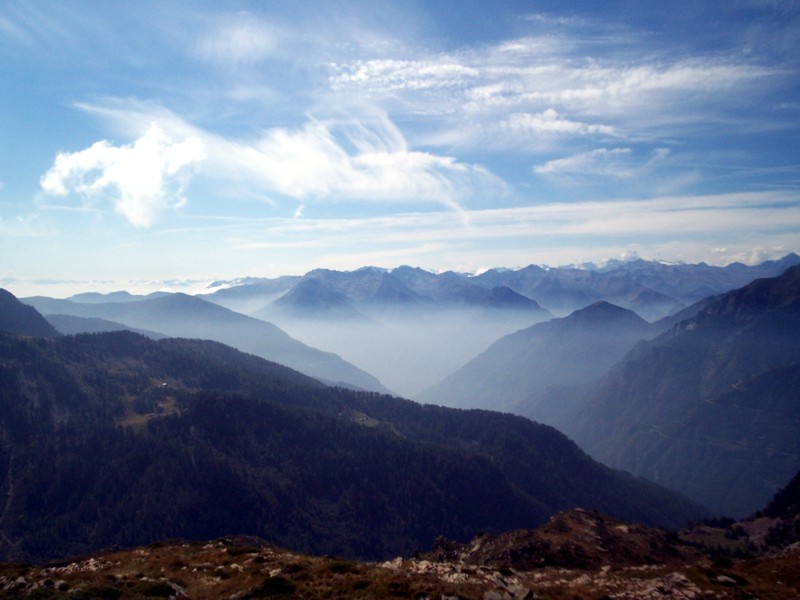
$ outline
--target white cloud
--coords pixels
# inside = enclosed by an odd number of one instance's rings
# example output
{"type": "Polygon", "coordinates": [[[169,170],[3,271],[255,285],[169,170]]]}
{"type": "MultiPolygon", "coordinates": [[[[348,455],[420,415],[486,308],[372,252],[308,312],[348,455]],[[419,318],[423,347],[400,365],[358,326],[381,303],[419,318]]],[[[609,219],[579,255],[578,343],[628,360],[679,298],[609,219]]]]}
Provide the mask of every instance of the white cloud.
{"type": "Polygon", "coordinates": [[[200,139],[207,155],[202,174],[227,184],[237,183],[249,189],[252,195],[263,197],[282,196],[305,204],[326,201],[393,202],[417,202],[441,204],[459,210],[460,202],[475,195],[490,193],[496,196],[506,192],[504,183],[481,166],[462,163],[454,158],[411,149],[400,130],[385,114],[369,109],[362,109],[360,118],[318,120],[309,117],[303,126],[292,128],[270,128],[254,139],[230,138],[193,125],[161,108],[147,104],[109,102],[105,106],[80,105],[86,110],[101,114],[124,126],[154,121],[173,135],[200,139]]]}
{"type": "Polygon", "coordinates": [[[394,124],[386,116],[373,117],[368,121],[310,121],[298,129],[271,129],[255,142],[221,140],[209,145],[212,149],[227,147],[232,150],[213,157],[226,164],[226,172],[242,172],[248,181],[267,191],[305,202],[328,200],[355,200],[369,202],[434,202],[457,208],[460,201],[482,188],[493,187],[498,190],[502,184],[481,167],[461,163],[450,157],[412,150],[394,124]]]}
{"type": "Polygon", "coordinates": [[[507,127],[511,130],[525,134],[566,135],[576,135],[580,136],[601,134],[607,136],[619,136],[614,126],[605,125],[589,124],[564,118],[554,108],[549,108],[542,112],[534,114],[530,113],[514,113],[506,120],[501,122],[501,126],[507,127]]]}
{"type": "Polygon", "coordinates": [[[181,192],[194,166],[206,157],[204,146],[198,138],[192,137],[176,143],[153,123],[143,136],[130,145],[113,146],[106,141],[101,141],[82,151],[58,154],[52,168],[41,178],[40,185],[46,193],[57,196],[65,196],[72,193],[80,194],[91,203],[107,199],[133,226],[146,227],[152,225],[160,212],[171,207],[177,207],[185,202],[181,192]]]}
{"type": "Polygon", "coordinates": [[[669,150],[665,148],[658,148],[652,152],[647,160],[638,160],[631,148],[599,148],[589,151],[576,154],[568,157],[550,160],[533,168],[534,172],[541,175],[556,176],[602,176],[620,179],[628,179],[641,176],[650,171],[670,154],[669,150]]]}

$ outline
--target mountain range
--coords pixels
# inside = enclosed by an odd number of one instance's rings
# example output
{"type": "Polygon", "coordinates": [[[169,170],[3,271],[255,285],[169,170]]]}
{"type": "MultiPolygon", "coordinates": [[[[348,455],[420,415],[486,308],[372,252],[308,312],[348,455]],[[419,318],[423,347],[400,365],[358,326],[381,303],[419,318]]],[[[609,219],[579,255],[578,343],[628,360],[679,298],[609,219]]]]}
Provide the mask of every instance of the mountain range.
{"type": "Polygon", "coordinates": [[[532,265],[518,270],[495,269],[476,275],[453,272],[434,273],[409,266],[387,269],[367,267],[348,272],[318,269],[301,276],[215,282],[202,297],[226,307],[276,324],[297,339],[311,346],[333,352],[371,374],[396,393],[413,399],[455,372],[503,336],[599,302],[608,302],[633,311],[650,323],[675,314],[703,298],[743,286],[754,279],[778,275],[800,259],[796,254],[788,254],[783,259],[749,267],[738,263],[719,268],[703,264],[667,264],[655,261],[612,261],[601,267],[590,265],[552,268],[532,265]]]}
{"type": "MultiPolygon", "coordinates": [[[[0,493],[6,499],[0,513],[0,554],[7,560],[46,560],[115,545],[128,546],[166,538],[208,539],[233,532],[261,536],[303,551],[367,558],[383,558],[425,549],[438,534],[464,541],[479,532],[540,525],[556,511],[579,505],[647,523],[675,527],[705,514],[700,507],[665,489],[596,463],[557,430],[512,415],[426,406],[389,396],[329,386],[291,369],[212,341],[169,338],[156,341],[130,331],[44,337],[0,333],[0,493]]],[[[4,295],[0,312],[19,310],[16,300],[4,295]]],[[[121,303],[127,306],[173,298],[121,303]]]]}
{"type": "Polygon", "coordinates": [[[188,305],[178,324],[173,314],[153,320],[143,313],[157,314],[162,309],[155,303],[133,317],[124,305],[140,302],[179,302],[163,291],[140,297],[126,292],[77,294],[59,307],[52,299],[34,298],[27,300],[57,320],[65,332],[97,331],[121,326],[155,336],[170,335],[210,337],[270,359],[281,361],[313,376],[369,390],[388,391],[413,399],[453,374],[503,336],[598,302],[607,302],[632,310],[647,321],[675,317],[687,304],[705,296],[730,290],[757,277],[778,275],[785,267],[800,261],[796,254],[787,254],[783,259],[750,266],[735,263],[726,267],[663,263],[655,261],[612,261],[601,267],[591,265],[551,268],[532,265],[518,270],[495,269],[476,275],[452,272],[434,273],[407,266],[389,270],[369,267],[347,272],[318,269],[301,276],[287,276],[271,279],[253,277],[212,283],[206,293],[195,297],[221,306],[241,315],[217,314],[188,305]],[[67,321],[57,313],[117,323],[67,321]],[[243,315],[266,321],[268,325],[242,320],[243,315]]]}
{"type": "Polygon", "coordinates": [[[598,302],[568,316],[535,325],[502,338],[454,374],[417,397],[421,401],[437,401],[454,406],[505,410],[558,427],[598,460],[679,490],[717,514],[746,515],[763,505],[800,467],[800,407],[797,403],[800,377],[800,270],[796,265],[777,277],[755,280],[744,287],[703,300],[670,317],[648,325],[629,310],[598,302]]]}
{"type": "Polygon", "coordinates": [[[598,301],[606,301],[632,310],[649,321],[656,320],[707,297],[740,287],[755,279],[777,276],[787,268],[800,263],[800,256],[792,252],[780,259],[752,266],[736,263],[721,267],[704,264],[666,263],[639,259],[625,261],[613,260],[600,267],[592,264],[564,267],[545,267],[532,265],[519,269],[491,269],[475,275],[450,271],[437,274],[417,268],[404,266],[389,270],[369,266],[348,272],[317,269],[305,275],[272,279],[260,278],[214,282],[205,298],[246,314],[271,313],[270,305],[296,286],[310,280],[322,283],[326,291],[334,291],[355,307],[369,307],[381,314],[388,308],[396,310],[411,307],[443,308],[461,306],[545,310],[563,316],[598,301]]]}
{"type": "Polygon", "coordinates": [[[558,268],[544,268],[533,265],[517,270],[500,269],[487,271],[473,278],[475,283],[486,286],[504,285],[535,300],[554,313],[563,316],[597,301],[605,301],[633,310],[649,321],[653,321],[673,313],[704,298],[743,286],[755,279],[780,275],[786,268],[800,263],[800,256],[791,253],[778,260],[751,266],[735,263],[720,267],[705,264],[667,263],[639,259],[623,261],[613,260],[600,267],[592,264],[558,268]]]}
{"type": "Polygon", "coordinates": [[[505,287],[486,288],[475,284],[454,273],[433,274],[421,269],[403,267],[389,271],[371,266],[350,272],[317,269],[301,277],[252,281],[219,290],[202,298],[276,324],[296,338],[311,346],[333,352],[375,376],[394,392],[409,398],[457,368],[502,335],[553,316],[534,301],[505,287]]]}

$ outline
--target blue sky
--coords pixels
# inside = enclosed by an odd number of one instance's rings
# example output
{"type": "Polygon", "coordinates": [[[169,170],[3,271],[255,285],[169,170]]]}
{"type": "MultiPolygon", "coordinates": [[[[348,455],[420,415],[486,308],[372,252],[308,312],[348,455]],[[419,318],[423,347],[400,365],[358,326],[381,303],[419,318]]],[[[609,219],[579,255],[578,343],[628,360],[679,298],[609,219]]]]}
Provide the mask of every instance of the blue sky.
{"type": "Polygon", "coordinates": [[[194,289],[211,279],[303,273],[317,267],[340,269],[408,264],[434,270],[475,271],[494,266],[557,265],[631,256],[683,262],[759,262],[800,248],[800,2],[735,0],[727,2],[472,2],[280,2],[2,2],[0,12],[0,285],[19,295],[64,295],[82,290],[194,289]]]}

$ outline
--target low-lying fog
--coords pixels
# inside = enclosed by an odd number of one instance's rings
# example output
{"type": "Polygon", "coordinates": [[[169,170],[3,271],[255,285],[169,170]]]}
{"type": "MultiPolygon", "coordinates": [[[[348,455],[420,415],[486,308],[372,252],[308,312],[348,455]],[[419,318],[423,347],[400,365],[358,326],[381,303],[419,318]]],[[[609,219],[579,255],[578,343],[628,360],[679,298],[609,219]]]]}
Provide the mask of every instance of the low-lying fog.
{"type": "Polygon", "coordinates": [[[296,318],[278,313],[266,314],[262,311],[258,316],[276,324],[298,340],[317,348],[335,353],[378,378],[387,388],[404,397],[413,398],[421,392],[461,367],[502,336],[538,322],[535,315],[513,312],[509,314],[488,310],[464,309],[439,309],[391,314],[372,312],[364,319],[296,318]]]}

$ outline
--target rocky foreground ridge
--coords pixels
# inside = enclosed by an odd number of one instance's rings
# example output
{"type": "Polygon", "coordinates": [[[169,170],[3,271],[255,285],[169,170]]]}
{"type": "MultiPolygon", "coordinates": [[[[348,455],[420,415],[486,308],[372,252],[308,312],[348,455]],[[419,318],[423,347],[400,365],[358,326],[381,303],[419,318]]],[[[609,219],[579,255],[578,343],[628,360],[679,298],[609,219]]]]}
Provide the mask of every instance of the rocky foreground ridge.
{"type": "Polygon", "coordinates": [[[597,513],[578,509],[559,513],[540,529],[480,536],[465,545],[439,539],[430,554],[375,563],[357,562],[331,557],[314,557],[280,549],[258,538],[234,537],[205,542],[165,542],[129,550],[105,552],[77,559],[39,566],[19,564],[0,565],[0,598],[130,599],[135,598],[247,599],[265,598],[405,598],[506,600],[523,598],[582,599],[639,598],[800,598],[800,543],[780,548],[770,547],[746,537],[759,529],[755,521],[717,526],[703,525],[677,534],[623,522],[597,513]],[[730,558],[717,547],[710,551],[721,538],[750,549],[747,558],[730,558]]]}

